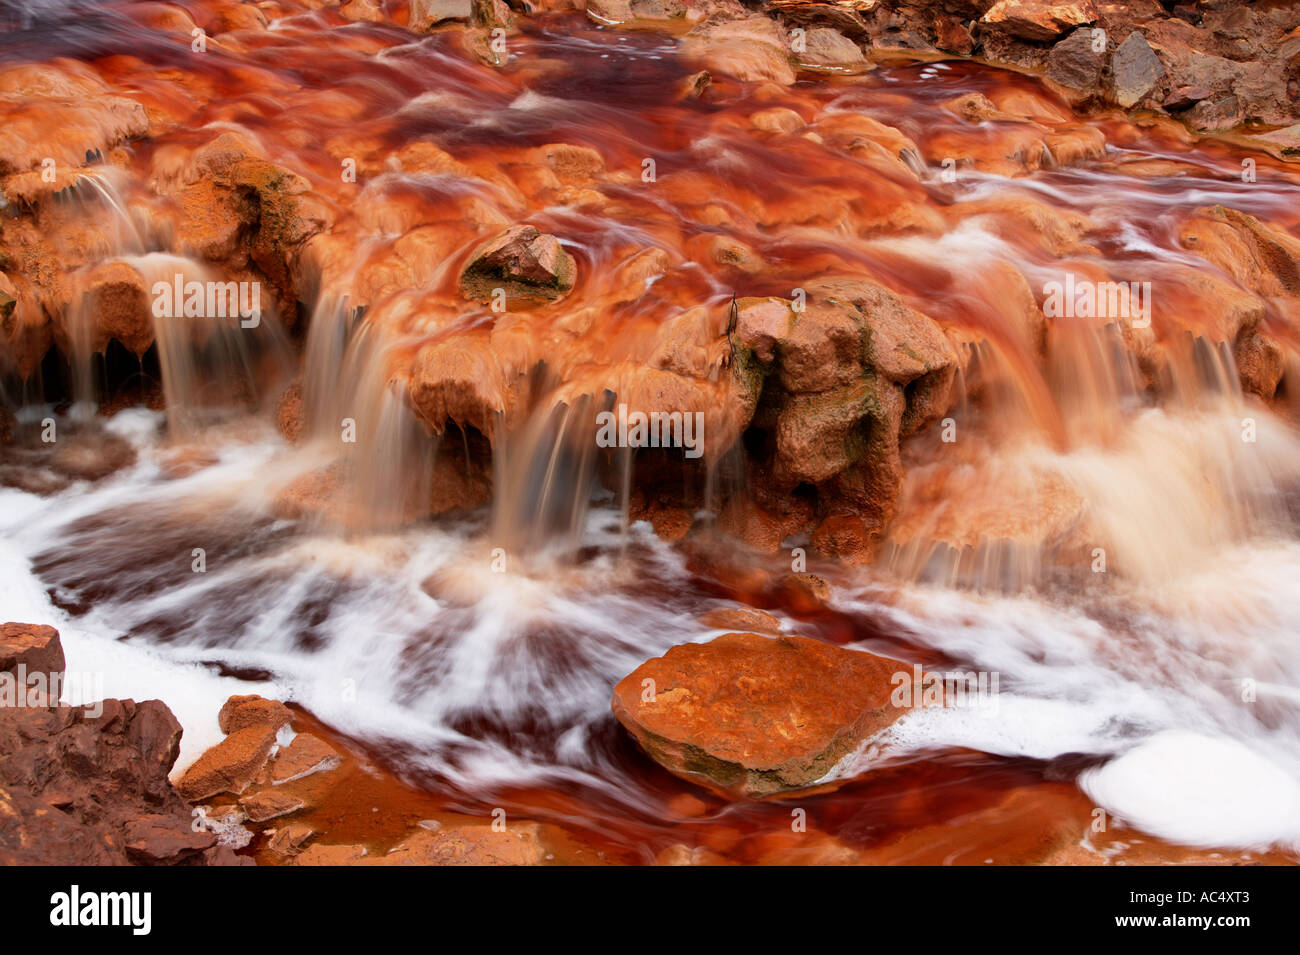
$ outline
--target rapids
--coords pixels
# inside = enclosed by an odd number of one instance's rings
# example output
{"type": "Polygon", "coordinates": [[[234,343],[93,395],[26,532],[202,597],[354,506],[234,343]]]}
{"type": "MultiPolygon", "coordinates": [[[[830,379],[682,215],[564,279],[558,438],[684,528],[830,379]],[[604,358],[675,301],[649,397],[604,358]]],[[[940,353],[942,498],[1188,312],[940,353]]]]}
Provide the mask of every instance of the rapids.
{"type": "MultiPolygon", "coordinates": [[[[1225,274],[1181,242],[1189,215],[1220,203],[1298,234],[1300,175],[1262,156],[1253,182],[1230,145],[1181,139],[1166,125],[1075,117],[1028,78],[961,63],[886,65],[863,77],[809,79],[787,88],[717,79],[711,99],[680,95],[694,68],[670,36],[609,30],[572,18],[528,20],[499,70],[480,63],[444,34],[418,38],[387,24],[335,25],[324,44],[324,11],[288,18],[192,59],[174,37],[137,23],[126,6],[29,3],[18,30],[0,38],[0,60],[88,59],[170,121],[171,142],[193,148],[218,131],[236,131],[304,175],[336,220],[294,308],[269,309],[255,336],[159,320],[156,350],[164,410],[126,409],[98,424],[80,415],[106,374],[89,332],[71,336],[69,402],[12,401],[25,428],[53,415],[72,434],[102,427],[137,450],[136,462],[97,482],[77,481],[46,496],[0,488],[0,617],[58,626],[73,668],[103,670],[106,696],[163,697],[186,726],[179,772],[216,738],[215,712],[228,694],[247,691],[292,701],[360,745],[389,771],[468,813],[495,807],[568,826],[629,857],[649,860],[685,827],[753,834],[789,809],[708,802],[701,816],[682,817],[683,785],[640,756],[610,716],[610,688],[643,661],[679,643],[714,638],[698,618],[739,596],[628,511],[635,470],[629,453],[601,472],[588,432],[599,401],[652,353],[660,325],[690,307],[724,319],[731,296],[780,296],[826,272],[867,273],[946,328],[962,328],[978,357],[959,375],[955,445],[939,444],[935,427],[908,440],[897,515],[874,562],[810,561],[835,587],[828,611],[812,616],[773,606],[786,629],[918,663],[999,675],[994,706],[913,712],[835,773],[874,772],[833,794],[804,799],[821,829],[857,846],[964,817],[1018,787],[1065,782],[1137,830],[1183,845],[1300,852],[1300,534],[1296,526],[1300,441],[1285,393],[1270,408],[1242,392],[1231,357],[1215,340],[1225,274]],[[526,401],[491,427],[491,504],[430,518],[436,466],[470,442],[469,427],[430,428],[407,398],[420,349],[482,332],[497,322],[493,346],[517,348],[520,368],[544,362],[526,401]],[[1010,301],[1071,271],[1155,285],[1154,330],[1173,345],[1158,401],[1106,321],[1053,322],[1038,364],[1010,301]],[[584,277],[561,307],[520,320],[448,296],[475,241],[520,216],[560,238],[584,277]],[[551,142],[594,148],[618,175],[587,184],[531,183],[500,171],[551,142]],[[294,376],[294,342],[301,346],[305,440],[290,446],[271,426],[273,401],[294,376]],[[762,264],[752,271],[690,261],[686,253],[719,236],[748,248],[762,264]],[[324,471],[342,488],[325,511],[284,509],[285,494],[324,471]],[[1021,120],[964,122],[945,103],[977,93],[1021,120]],[[408,275],[393,267],[393,245],[419,227],[434,251],[408,275]],[[665,260],[642,288],[622,270],[649,249],[665,260]],[[1078,144],[1074,162],[1050,162],[1043,136],[1078,144]],[[756,129],[749,117],[763,111],[809,136],[756,129]],[[1109,573],[1069,573],[1070,561],[1086,566],[1102,540],[1109,573]],[[339,450],[338,421],[354,420],[359,440],[339,450]],[[942,176],[944,156],[969,157],[954,182],[942,176]],[[200,96],[185,98],[163,69],[181,72],[200,96]],[[358,159],[361,183],[339,178],[343,158],[358,159]],[[1050,542],[1038,532],[1059,513],[1067,514],[1050,542]],[[566,338],[574,314],[595,331],[566,338]],[[644,159],[654,159],[659,183],[641,180],[644,159]],[[437,144],[422,165],[415,143],[437,144]]],[[[170,168],[165,144],[146,143],[126,167],[97,176],[79,200],[102,225],[110,259],[165,278],[209,274],[154,225],[170,214],[145,184],[170,168]]],[[[682,473],[702,521],[745,484],[713,445],[702,470],[682,473]]],[[[715,381],[708,430],[721,434],[726,382],[715,381]]],[[[798,537],[754,565],[785,572],[798,537]]]]}

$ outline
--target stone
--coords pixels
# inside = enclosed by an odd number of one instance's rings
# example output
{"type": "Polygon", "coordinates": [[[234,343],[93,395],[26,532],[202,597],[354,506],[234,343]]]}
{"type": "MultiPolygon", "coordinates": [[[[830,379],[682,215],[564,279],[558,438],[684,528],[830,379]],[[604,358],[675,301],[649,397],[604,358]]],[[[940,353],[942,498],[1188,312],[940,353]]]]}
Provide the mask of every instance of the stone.
{"type": "Polygon", "coordinates": [[[274,731],[290,723],[292,714],[284,704],[278,701],[266,699],[258,695],[236,695],[229,698],[218,713],[218,724],[221,731],[227,735],[249,727],[265,727],[274,731]]]}
{"type": "Polygon", "coordinates": [[[1074,2],[1053,2],[1049,0],[998,0],[987,11],[980,20],[981,25],[997,28],[1017,38],[1037,42],[1051,41],[1069,29],[1093,22],[1097,19],[1097,11],[1091,0],[1078,0],[1074,2]]]}
{"type": "Polygon", "coordinates": [[[271,767],[271,777],[273,785],[282,785],[321,772],[333,770],[342,763],[335,749],[316,736],[306,733],[299,733],[290,744],[276,755],[271,767]]]}
{"type": "Polygon", "coordinates": [[[24,666],[28,675],[40,673],[48,676],[65,673],[66,662],[58,631],[51,626],[10,622],[0,625],[0,672],[16,673],[19,666],[24,666]]]}
{"type": "Polygon", "coordinates": [[[245,791],[265,764],[275,743],[275,731],[265,726],[251,726],[231,733],[224,740],[202,754],[177,782],[176,787],[183,797],[192,802],[203,800],[222,793],[240,794],[245,791]]]}
{"type": "Polygon", "coordinates": [[[527,303],[556,301],[569,292],[576,281],[576,263],[555,236],[541,233],[535,226],[514,226],[478,249],[461,275],[460,286],[462,295],[468,299],[483,302],[492,301],[496,288],[504,289],[508,308],[514,299],[527,303]]]}
{"type": "Polygon", "coordinates": [[[1114,52],[1111,63],[1116,101],[1121,107],[1129,108],[1137,103],[1153,90],[1164,73],[1161,63],[1142,34],[1135,31],[1128,36],[1114,52]]]}
{"type": "Polygon", "coordinates": [[[726,795],[759,798],[813,787],[862,742],[884,730],[905,713],[890,697],[900,679],[912,683],[910,668],[902,662],[801,637],[731,633],[704,644],[683,644],[637,668],[616,686],[611,706],[617,719],[655,761],[678,776],[726,795]]]}

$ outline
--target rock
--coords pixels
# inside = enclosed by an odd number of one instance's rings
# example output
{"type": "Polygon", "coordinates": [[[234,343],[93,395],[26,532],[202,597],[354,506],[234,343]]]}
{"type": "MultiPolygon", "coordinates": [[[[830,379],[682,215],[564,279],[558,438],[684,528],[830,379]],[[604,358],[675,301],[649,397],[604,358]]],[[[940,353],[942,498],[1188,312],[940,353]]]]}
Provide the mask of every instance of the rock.
{"type": "Polygon", "coordinates": [[[434,27],[442,23],[455,21],[467,23],[473,19],[473,0],[411,0],[407,27],[418,32],[429,32],[434,27]]]}
{"type": "Polygon", "coordinates": [[[541,233],[534,227],[525,225],[512,227],[477,250],[460,277],[460,292],[468,299],[483,302],[492,301],[495,289],[505,289],[507,308],[517,300],[526,303],[557,301],[572,289],[576,278],[576,262],[563,248],[555,236],[541,233]]]}
{"type": "Polygon", "coordinates": [[[1106,65],[1106,53],[1095,51],[1092,30],[1084,28],[1076,30],[1053,47],[1047,58],[1047,77],[1062,86],[1089,94],[1097,92],[1101,77],[1106,65]]]}
{"type": "Polygon", "coordinates": [[[103,351],[110,339],[115,339],[137,356],[142,356],[154,342],[154,327],[151,309],[152,297],[142,274],[135,268],[123,262],[112,261],[96,267],[88,275],[83,286],[84,306],[94,318],[93,351],[103,351]]]}
{"type": "Polygon", "coordinates": [[[796,79],[788,43],[784,35],[774,22],[761,15],[698,27],[683,41],[682,52],[686,57],[698,60],[714,74],[725,74],[742,81],[771,82],[784,86],[792,85],[796,79]]]}
{"type": "Polygon", "coordinates": [[[1162,104],[1167,111],[1174,112],[1190,108],[1200,101],[1207,99],[1212,95],[1212,91],[1206,87],[1198,86],[1181,86],[1171,92],[1165,99],[1162,104]]]}
{"type": "Polygon", "coordinates": [[[1113,53],[1111,66],[1116,100],[1120,106],[1127,108],[1133,106],[1153,90],[1164,73],[1163,67],[1143,35],[1135,31],[1128,36],[1113,53]]]}
{"type": "Polygon", "coordinates": [[[221,742],[201,755],[176,784],[177,789],[189,802],[196,802],[223,793],[239,794],[245,791],[265,764],[275,743],[275,731],[265,726],[251,726],[232,733],[221,742]]]}
{"type": "Polygon", "coordinates": [[[1285,370],[1285,353],[1279,344],[1270,337],[1255,330],[1250,330],[1240,335],[1234,346],[1234,355],[1243,391],[1254,394],[1267,401],[1275,396],[1285,370]]]}
{"type": "Polygon", "coordinates": [[[685,15],[686,7],[680,0],[587,0],[586,9],[587,16],[599,23],[612,24],[625,23],[635,21],[664,21],[679,18],[685,15]]]}
{"type": "Polygon", "coordinates": [[[1050,0],[998,0],[980,19],[981,25],[995,28],[1017,38],[1038,42],[1051,41],[1069,29],[1094,22],[1097,18],[1097,12],[1091,0],[1077,0],[1073,2],[1054,2],[1050,0]]]}
{"type": "Polygon", "coordinates": [[[247,815],[248,820],[254,823],[259,823],[290,814],[304,808],[305,802],[297,796],[277,790],[265,790],[240,798],[240,804],[247,815]]]}
{"type": "Polygon", "coordinates": [[[250,727],[263,727],[275,731],[290,723],[293,714],[279,701],[269,700],[257,695],[236,695],[229,698],[218,713],[218,724],[221,731],[227,735],[250,727]]]}
{"type": "Polygon", "coordinates": [[[824,609],[832,594],[830,584],[822,577],[806,573],[791,573],[779,579],[775,586],[776,596],[790,606],[793,612],[804,615],[820,612],[824,609]]]}
{"type": "Polygon", "coordinates": [[[315,835],[315,831],[306,825],[298,824],[292,824],[285,827],[275,830],[268,841],[267,846],[272,853],[288,858],[298,855],[315,835]]]}
{"type": "Polygon", "coordinates": [[[349,21],[354,22],[362,21],[367,22],[383,22],[385,18],[383,9],[378,0],[347,0],[339,9],[340,16],[349,21]]]}
{"type": "Polygon", "coordinates": [[[291,864],[302,866],[333,866],[357,864],[368,856],[368,850],[362,845],[333,845],[315,844],[293,855],[291,864]]]}
{"type": "Polygon", "coordinates": [[[215,846],[217,840],[213,833],[205,830],[194,832],[190,820],[174,815],[150,814],[131,821],[125,828],[125,849],[128,857],[137,864],[152,865],[173,864],[215,846]]]}
{"type": "Polygon", "coordinates": [[[275,424],[278,432],[291,444],[297,444],[302,440],[305,423],[305,415],[302,398],[302,387],[300,379],[288,386],[278,399],[275,410],[275,424]]]}
{"type": "Polygon", "coordinates": [[[911,683],[909,668],[902,662],[792,636],[774,638],[733,632],[705,644],[684,644],[636,669],[615,687],[612,703],[614,715],[652,758],[677,776],[726,794],[753,799],[812,787],[859,744],[894,723],[905,712],[890,701],[898,673],[911,683]],[[652,681],[652,694],[646,689],[645,680],[652,681]]]}
{"type": "Polygon", "coordinates": [[[231,854],[214,852],[216,840],[210,832],[193,832],[191,808],[167,780],[178,753],[181,728],[169,709],[161,702],[106,699],[90,706],[28,707],[0,706],[0,865],[243,864],[231,854]]]}
{"type": "Polygon", "coordinates": [[[55,472],[76,480],[97,481],[134,464],[138,456],[133,446],[124,439],[107,432],[95,430],[76,433],[60,439],[50,459],[50,466],[55,472]]]}
{"type": "Polygon", "coordinates": [[[870,66],[858,45],[835,30],[821,27],[808,31],[805,40],[805,49],[795,54],[800,65],[821,70],[856,73],[865,71],[870,66]]]}
{"type": "Polygon", "coordinates": [[[374,861],[376,865],[501,866],[533,866],[545,864],[547,852],[541,840],[541,828],[536,822],[513,822],[502,832],[489,825],[476,825],[432,831],[421,829],[410,836],[384,856],[374,861]]]}
{"type": "Polygon", "coordinates": [[[29,675],[40,673],[49,677],[55,674],[61,675],[65,672],[66,662],[58,631],[51,626],[10,622],[0,626],[0,672],[16,673],[19,666],[25,667],[25,673],[29,675]]]}
{"type": "Polygon", "coordinates": [[[282,785],[320,772],[332,770],[338,767],[341,761],[336,750],[318,737],[305,733],[299,733],[289,745],[278,753],[271,766],[272,785],[282,785]]]}
{"type": "Polygon", "coordinates": [[[709,611],[700,617],[700,622],[713,629],[775,634],[783,632],[780,621],[772,615],[763,611],[746,607],[722,608],[709,611]]]}

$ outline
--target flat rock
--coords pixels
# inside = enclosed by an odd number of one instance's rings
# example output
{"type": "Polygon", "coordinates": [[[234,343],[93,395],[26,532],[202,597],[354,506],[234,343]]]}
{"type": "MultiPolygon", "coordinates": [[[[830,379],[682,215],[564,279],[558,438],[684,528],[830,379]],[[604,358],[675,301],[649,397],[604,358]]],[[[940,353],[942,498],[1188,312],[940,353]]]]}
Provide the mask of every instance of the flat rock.
{"type": "Polygon", "coordinates": [[[337,751],[326,742],[310,734],[302,733],[297,735],[287,747],[278,753],[272,764],[271,777],[274,785],[280,785],[312,775],[319,772],[332,770],[339,766],[341,761],[337,751]]]}
{"type": "Polygon", "coordinates": [[[252,726],[233,733],[200,756],[178,781],[176,787],[183,797],[191,802],[203,800],[224,792],[239,794],[245,791],[265,764],[275,742],[276,731],[264,726],[252,726]]]}
{"type": "Polygon", "coordinates": [[[683,644],[640,666],[615,687],[612,704],[614,714],[653,759],[680,777],[728,795],[756,798],[808,788],[826,775],[845,755],[901,717],[906,711],[890,702],[896,673],[910,674],[910,667],[899,661],[795,636],[766,637],[750,633],[731,633],[704,644],[683,644]]]}

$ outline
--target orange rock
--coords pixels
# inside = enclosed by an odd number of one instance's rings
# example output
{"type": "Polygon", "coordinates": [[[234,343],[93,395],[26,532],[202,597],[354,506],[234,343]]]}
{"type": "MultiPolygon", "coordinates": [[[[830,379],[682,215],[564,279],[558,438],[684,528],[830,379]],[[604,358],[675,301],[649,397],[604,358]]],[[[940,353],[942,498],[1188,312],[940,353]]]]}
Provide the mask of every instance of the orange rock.
{"type": "Polygon", "coordinates": [[[236,731],[200,756],[175,785],[177,789],[186,800],[195,802],[226,792],[237,794],[244,792],[265,764],[275,742],[275,731],[265,726],[251,726],[236,731]]]}
{"type": "Polygon", "coordinates": [[[265,727],[274,731],[289,723],[291,719],[291,713],[281,702],[267,699],[257,695],[236,695],[229,698],[219,711],[218,718],[219,727],[223,733],[230,734],[249,727],[265,727]]]}
{"type": "Polygon", "coordinates": [[[651,757],[676,775],[724,794],[756,798],[805,789],[816,783],[861,742],[889,726],[905,712],[890,701],[896,674],[912,679],[904,663],[871,654],[846,650],[803,637],[767,637],[733,632],[705,644],[684,644],[636,669],[615,687],[612,704],[613,713],[651,757]]]}

